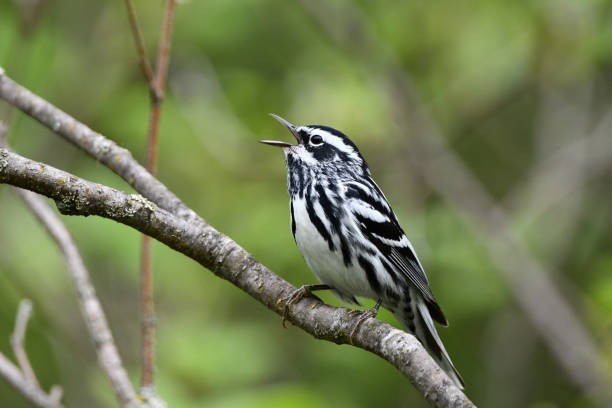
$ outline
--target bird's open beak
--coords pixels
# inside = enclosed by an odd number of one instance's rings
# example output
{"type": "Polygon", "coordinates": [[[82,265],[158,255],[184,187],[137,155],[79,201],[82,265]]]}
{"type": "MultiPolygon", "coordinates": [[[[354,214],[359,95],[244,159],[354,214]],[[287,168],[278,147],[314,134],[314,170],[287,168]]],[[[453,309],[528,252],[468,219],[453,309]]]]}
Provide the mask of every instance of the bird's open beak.
{"type": "MultiPolygon", "coordinates": [[[[292,134],[296,139],[299,144],[301,142],[301,138],[297,130],[296,126],[290,123],[290,122],[279,116],[274,114],[269,114],[274,118],[284,125],[292,134]]],[[[294,145],[286,142],[270,140],[260,140],[260,142],[266,144],[279,147],[290,147],[294,145]]]]}

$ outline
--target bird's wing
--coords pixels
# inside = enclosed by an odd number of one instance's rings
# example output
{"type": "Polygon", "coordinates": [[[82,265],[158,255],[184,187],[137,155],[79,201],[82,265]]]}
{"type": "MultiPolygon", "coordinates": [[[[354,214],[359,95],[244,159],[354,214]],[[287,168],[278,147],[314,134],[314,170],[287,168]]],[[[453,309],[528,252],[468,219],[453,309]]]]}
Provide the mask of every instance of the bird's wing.
{"type": "Polygon", "coordinates": [[[367,184],[354,181],[346,184],[346,198],[351,201],[349,208],[363,237],[375,246],[383,257],[413,285],[423,297],[433,318],[441,324],[448,324],[434,297],[423,269],[412,245],[401,228],[395,216],[384,195],[373,180],[369,179],[367,184]]]}

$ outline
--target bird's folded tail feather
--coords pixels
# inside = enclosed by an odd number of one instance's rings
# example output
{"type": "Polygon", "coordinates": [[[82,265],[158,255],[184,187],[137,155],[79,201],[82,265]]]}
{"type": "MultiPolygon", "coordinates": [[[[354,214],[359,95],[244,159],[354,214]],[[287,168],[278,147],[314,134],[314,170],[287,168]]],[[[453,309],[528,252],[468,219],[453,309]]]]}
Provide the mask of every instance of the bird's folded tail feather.
{"type": "Polygon", "coordinates": [[[464,381],[454,366],[435,328],[428,306],[419,294],[415,290],[411,289],[411,297],[410,308],[399,308],[395,313],[396,318],[412,333],[413,333],[428,351],[441,368],[460,389],[464,389],[464,381]]]}

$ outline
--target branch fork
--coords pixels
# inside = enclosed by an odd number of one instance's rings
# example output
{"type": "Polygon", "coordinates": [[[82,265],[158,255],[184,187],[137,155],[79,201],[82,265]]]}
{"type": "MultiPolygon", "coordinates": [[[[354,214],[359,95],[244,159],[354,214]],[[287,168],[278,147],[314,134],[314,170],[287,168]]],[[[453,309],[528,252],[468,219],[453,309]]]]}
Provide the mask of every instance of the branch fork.
{"type": "Polygon", "coordinates": [[[48,408],[62,408],[61,400],[63,395],[63,391],[61,387],[56,385],[52,386],[48,394],[41,388],[38,380],[32,367],[25,349],[25,340],[28,323],[31,317],[33,308],[31,301],[27,299],[23,299],[20,303],[16,317],[15,326],[13,333],[10,337],[10,343],[18,365],[13,364],[5,355],[0,352],[0,377],[2,377],[33,404],[39,407],[48,408]]]}

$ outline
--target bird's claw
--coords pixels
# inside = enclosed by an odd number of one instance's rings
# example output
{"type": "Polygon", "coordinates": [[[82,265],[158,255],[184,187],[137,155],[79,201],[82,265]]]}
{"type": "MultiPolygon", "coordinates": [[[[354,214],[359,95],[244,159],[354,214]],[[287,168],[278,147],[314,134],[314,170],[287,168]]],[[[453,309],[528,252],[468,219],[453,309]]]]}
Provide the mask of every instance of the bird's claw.
{"type": "Polygon", "coordinates": [[[360,316],[358,319],[349,336],[349,343],[353,346],[353,339],[362,324],[367,320],[371,318],[375,318],[377,316],[379,308],[381,304],[381,300],[379,300],[373,308],[364,311],[360,310],[352,310],[346,314],[351,318],[351,319],[356,316],[360,316]]]}
{"type": "Polygon", "coordinates": [[[282,298],[278,300],[277,304],[279,307],[284,303],[283,313],[282,318],[282,326],[286,329],[286,321],[288,320],[288,316],[290,309],[292,305],[298,302],[305,297],[311,295],[311,291],[307,286],[303,286],[293,292],[288,296],[282,298]]]}
{"type": "Polygon", "coordinates": [[[313,284],[309,285],[304,285],[295,291],[290,295],[286,297],[282,298],[276,303],[279,308],[284,302],[284,307],[282,319],[282,324],[286,329],[286,322],[288,319],[289,308],[294,304],[298,302],[305,297],[312,296],[317,299],[320,300],[319,298],[312,294],[312,292],[317,291],[328,290],[332,289],[329,285],[325,284],[313,284]]]}

